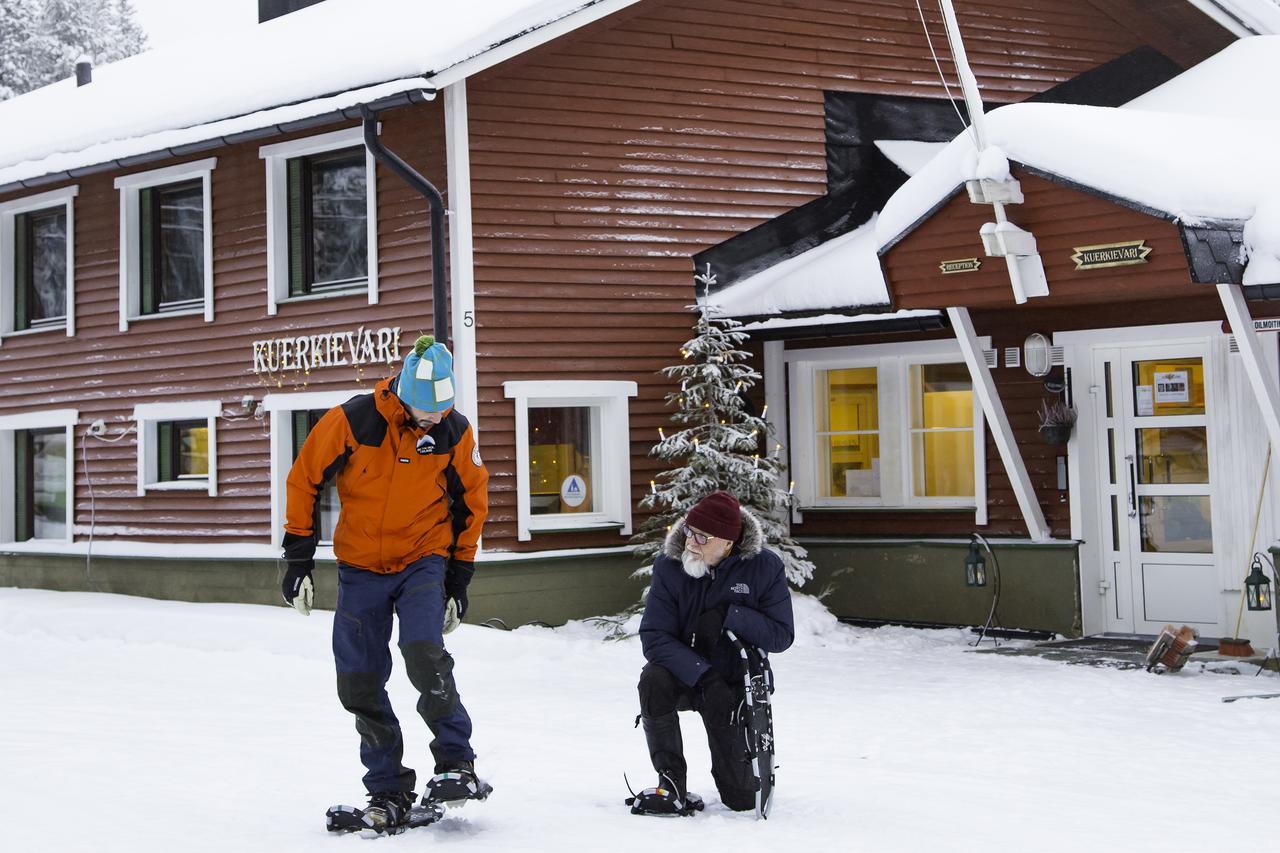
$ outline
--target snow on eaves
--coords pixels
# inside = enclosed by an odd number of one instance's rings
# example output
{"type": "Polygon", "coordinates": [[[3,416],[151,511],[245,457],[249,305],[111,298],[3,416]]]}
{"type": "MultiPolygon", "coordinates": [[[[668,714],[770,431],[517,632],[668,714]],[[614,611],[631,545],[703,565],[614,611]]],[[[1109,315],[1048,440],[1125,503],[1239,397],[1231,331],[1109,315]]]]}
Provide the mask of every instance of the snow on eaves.
{"type": "MultiPolygon", "coordinates": [[[[1232,114],[1216,115],[1213,88],[1233,84],[1263,91],[1269,81],[1280,79],[1280,36],[1261,36],[1237,42],[1220,53],[1202,76],[1188,71],[1126,108],[1112,108],[1043,103],[1014,104],[996,109],[987,116],[988,144],[999,148],[1010,160],[1189,224],[1248,221],[1265,199],[1280,198],[1280,122],[1263,103],[1241,99],[1232,114]],[[1143,108],[1147,105],[1164,107],[1166,112],[1143,108]]],[[[882,251],[958,190],[975,154],[970,133],[958,137],[889,200],[879,218],[875,236],[882,251]]]]}
{"type": "Polygon", "coordinates": [[[852,313],[848,314],[834,313],[808,317],[775,317],[743,324],[739,330],[752,334],[760,332],[826,326],[880,322],[893,320],[914,319],[940,316],[942,311],[931,309],[903,309],[892,312],[852,313]]]}
{"type": "Polygon", "coordinates": [[[840,308],[888,305],[888,293],[876,253],[875,236],[875,216],[869,221],[856,229],[795,257],[786,260],[711,295],[708,304],[728,315],[735,317],[757,317],[840,308]]]}
{"type": "MultiPolygon", "coordinates": [[[[71,78],[0,103],[0,186],[172,147],[158,136],[177,132],[182,145],[279,123],[276,111],[284,107],[295,120],[328,112],[314,101],[334,99],[353,90],[376,88],[383,96],[449,81],[431,79],[524,35],[590,10],[601,15],[632,4],[636,0],[485,0],[479,3],[449,4],[411,0],[329,0],[212,40],[191,39],[94,69],[93,82],[78,88],[71,78]],[[392,92],[382,91],[396,81],[413,81],[392,92]]],[[[599,15],[581,15],[583,25],[599,15]]],[[[366,93],[356,103],[375,100],[366,93]]]]}

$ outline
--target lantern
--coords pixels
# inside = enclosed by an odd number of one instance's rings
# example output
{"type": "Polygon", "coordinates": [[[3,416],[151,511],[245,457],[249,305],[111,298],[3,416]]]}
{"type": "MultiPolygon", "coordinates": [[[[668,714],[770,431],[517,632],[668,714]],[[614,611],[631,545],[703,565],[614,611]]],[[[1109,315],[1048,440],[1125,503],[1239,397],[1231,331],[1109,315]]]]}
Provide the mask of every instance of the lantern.
{"type": "Polygon", "coordinates": [[[986,585],[986,564],[979,552],[976,539],[971,539],[968,554],[965,560],[965,572],[966,584],[971,587],[981,587],[986,585]]]}
{"type": "Polygon", "coordinates": [[[1255,554],[1249,576],[1245,579],[1247,608],[1251,611],[1264,611],[1272,609],[1270,581],[1263,572],[1260,557],[1255,554]]]}

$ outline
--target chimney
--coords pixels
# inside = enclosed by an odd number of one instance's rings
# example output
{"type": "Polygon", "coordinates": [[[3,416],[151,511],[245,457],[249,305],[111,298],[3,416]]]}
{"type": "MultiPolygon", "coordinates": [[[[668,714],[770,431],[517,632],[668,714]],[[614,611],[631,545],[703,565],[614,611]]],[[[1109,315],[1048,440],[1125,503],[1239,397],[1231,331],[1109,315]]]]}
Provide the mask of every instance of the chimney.
{"type": "Polygon", "coordinates": [[[87,55],[83,55],[76,61],[75,68],[75,74],[77,87],[84,86],[92,81],[92,59],[87,55]]]}
{"type": "Polygon", "coordinates": [[[259,18],[259,24],[315,4],[322,0],[258,0],[259,18]]]}

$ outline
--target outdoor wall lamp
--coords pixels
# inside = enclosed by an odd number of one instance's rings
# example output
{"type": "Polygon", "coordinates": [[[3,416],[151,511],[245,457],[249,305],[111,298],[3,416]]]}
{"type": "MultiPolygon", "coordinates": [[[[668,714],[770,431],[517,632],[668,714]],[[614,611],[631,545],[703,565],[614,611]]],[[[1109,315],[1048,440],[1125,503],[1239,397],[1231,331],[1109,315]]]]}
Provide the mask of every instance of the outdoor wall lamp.
{"type": "Polygon", "coordinates": [[[1027,372],[1033,377],[1044,377],[1049,373],[1052,367],[1051,347],[1048,338],[1043,334],[1037,332],[1030,335],[1025,339],[1023,346],[1023,365],[1027,372]]]}
{"type": "Polygon", "coordinates": [[[1272,609],[1272,598],[1271,583],[1262,570],[1262,560],[1260,554],[1255,554],[1253,558],[1250,575],[1246,578],[1246,596],[1247,606],[1250,611],[1266,611],[1272,609]]]}
{"type": "Polygon", "coordinates": [[[992,567],[993,593],[991,608],[988,617],[975,642],[970,645],[976,646],[981,643],[994,623],[1000,595],[1000,573],[998,560],[986,539],[980,534],[976,532],[971,535],[968,553],[965,560],[965,570],[966,584],[971,587],[983,587],[987,585],[987,575],[986,562],[979,550],[979,545],[991,560],[992,567]]]}

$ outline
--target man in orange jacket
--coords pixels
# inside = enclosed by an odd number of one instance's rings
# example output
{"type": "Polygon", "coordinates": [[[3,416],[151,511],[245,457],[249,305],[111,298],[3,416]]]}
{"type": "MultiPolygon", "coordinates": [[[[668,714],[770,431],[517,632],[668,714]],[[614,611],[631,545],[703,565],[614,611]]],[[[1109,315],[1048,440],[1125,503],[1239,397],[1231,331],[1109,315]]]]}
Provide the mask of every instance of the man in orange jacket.
{"type": "Polygon", "coordinates": [[[380,829],[393,829],[406,821],[415,799],[416,773],[403,765],[403,735],[385,689],[392,667],[390,644],[394,612],[400,616],[399,644],[409,678],[422,696],[416,706],[434,736],[430,745],[436,768],[422,801],[432,804],[486,796],[490,788],[475,777],[471,719],[460,700],[443,636],[466,614],[468,586],[487,509],[487,476],[469,420],[455,410],[452,356],[444,345],[427,336],[419,338],[399,373],[378,383],[372,395],[360,395],[328,411],[310,432],[288,476],[284,552],[289,566],[281,587],[286,602],[305,614],[310,612],[315,546],[314,512],[318,493],[326,481],[335,478],[341,507],[333,543],[340,580],[333,631],[338,693],[343,706],[355,716],[370,803],[362,814],[380,829]]]}

